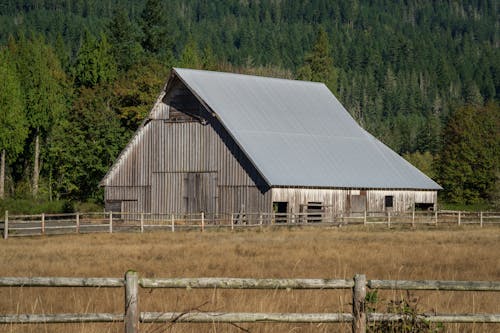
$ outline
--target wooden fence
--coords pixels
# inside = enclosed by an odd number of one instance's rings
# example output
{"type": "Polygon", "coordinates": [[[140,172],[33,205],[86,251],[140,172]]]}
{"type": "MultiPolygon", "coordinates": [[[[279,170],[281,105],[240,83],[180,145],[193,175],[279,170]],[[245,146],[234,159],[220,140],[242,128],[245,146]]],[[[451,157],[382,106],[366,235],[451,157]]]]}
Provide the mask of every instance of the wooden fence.
{"type": "MultiPolygon", "coordinates": [[[[82,287],[105,288],[125,288],[124,313],[93,313],[37,314],[0,314],[0,324],[84,323],[123,322],[127,333],[135,333],[139,331],[139,323],[250,323],[261,322],[284,323],[331,323],[352,322],[352,333],[366,332],[368,323],[397,321],[405,318],[406,314],[382,313],[369,313],[365,304],[367,289],[414,290],[479,291],[500,292],[500,281],[429,281],[377,280],[366,280],[365,275],[357,275],[352,279],[256,279],[234,278],[139,278],[136,271],[128,271],[123,278],[82,278],[48,277],[0,277],[0,287],[82,287]],[[139,312],[138,288],[175,288],[244,289],[322,289],[352,289],[352,313],[235,313],[213,312],[139,312]]],[[[419,314],[416,319],[428,322],[453,323],[493,323],[500,324],[500,314],[419,314]]]]}
{"type": "Polygon", "coordinates": [[[10,236],[21,236],[70,233],[109,232],[141,232],[157,230],[166,230],[170,231],[195,229],[204,230],[208,228],[227,228],[232,230],[239,228],[273,226],[277,227],[310,226],[380,225],[390,227],[398,225],[403,225],[415,228],[419,226],[459,225],[477,225],[481,227],[495,224],[500,225],[500,212],[422,211],[394,212],[371,212],[367,211],[359,213],[327,213],[323,212],[305,213],[272,214],[266,213],[241,213],[209,215],[203,213],[191,214],[164,214],[112,212],[55,214],[21,215],[9,215],[6,210],[4,219],[0,224],[5,240],[10,236]]]}

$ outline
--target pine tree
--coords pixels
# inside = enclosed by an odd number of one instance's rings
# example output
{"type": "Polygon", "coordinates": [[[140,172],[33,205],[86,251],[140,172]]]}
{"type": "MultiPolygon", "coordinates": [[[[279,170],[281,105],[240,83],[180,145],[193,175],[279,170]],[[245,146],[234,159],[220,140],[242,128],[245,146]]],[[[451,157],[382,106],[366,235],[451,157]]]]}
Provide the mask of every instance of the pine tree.
{"type": "Polygon", "coordinates": [[[130,19],[124,8],[122,7],[116,10],[111,21],[107,27],[107,33],[109,37],[109,41],[112,47],[112,53],[115,59],[119,71],[126,71],[131,68],[131,66],[137,63],[142,56],[143,50],[140,43],[141,37],[141,33],[138,27],[130,19]]]}
{"type": "Polygon", "coordinates": [[[167,33],[167,23],[166,19],[167,15],[164,9],[164,5],[161,0],[147,0],[144,8],[141,14],[140,24],[143,34],[142,47],[148,52],[154,54],[158,54],[170,47],[169,39],[167,33]]]}
{"type": "Polygon", "coordinates": [[[305,57],[303,66],[298,71],[298,77],[303,80],[321,82],[325,83],[331,90],[336,91],[337,85],[337,71],[334,66],[328,39],[328,35],[324,29],[320,28],[315,42],[310,53],[308,53],[305,57]]]}

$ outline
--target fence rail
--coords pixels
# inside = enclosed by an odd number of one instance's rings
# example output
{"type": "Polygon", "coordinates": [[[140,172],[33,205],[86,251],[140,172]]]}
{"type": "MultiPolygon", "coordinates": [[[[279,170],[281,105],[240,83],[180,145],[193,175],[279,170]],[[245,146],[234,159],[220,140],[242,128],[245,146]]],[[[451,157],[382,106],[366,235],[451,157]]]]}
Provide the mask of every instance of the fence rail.
{"type": "Polygon", "coordinates": [[[116,232],[144,232],[158,230],[176,231],[197,229],[202,230],[213,228],[227,228],[233,230],[237,228],[260,227],[271,226],[275,227],[312,226],[383,225],[389,227],[398,225],[415,227],[422,226],[455,225],[477,225],[481,227],[485,225],[500,225],[500,212],[424,211],[390,212],[376,212],[367,211],[358,213],[328,213],[324,212],[294,213],[239,213],[210,215],[205,213],[185,214],[117,213],[110,212],[90,213],[50,214],[22,215],[10,215],[6,211],[4,219],[0,224],[5,240],[10,236],[22,236],[69,233],[116,232]]]}
{"type": "MultiPolygon", "coordinates": [[[[432,281],[366,280],[365,275],[357,275],[352,279],[253,279],[231,278],[171,278],[153,279],[139,278],[136,271],[128,271],[123,278],[76,278],[54,277],[0,277],[0,287],[92,287],[97,288],[120,287],[125,289],[124,313],[46,314],[0,314],[0,324],[91,323],[114,322],[123,322],[127,333],[138,333],[139,323],[253,323],[259,322],[280,323],[331,323],[352,322],[352,332],[358,333],[366,332],[367,323],[397,321],[405,318],[405,314],[383,313],[367,313],[365,303],[366,289],[423,290],[471,291],[487,291],[496,292],[500,291],[500,281],[432,281]],[[258,289],[352,289],[352,313],[264,313],[198,312],[139,312],[138,292],[139,288],[193,288],[258,289]]],[[[421,314],[417,315],[417,320],[424,320],[428,322],[455,323],[500,323],[500,314],[421,314]]]]}

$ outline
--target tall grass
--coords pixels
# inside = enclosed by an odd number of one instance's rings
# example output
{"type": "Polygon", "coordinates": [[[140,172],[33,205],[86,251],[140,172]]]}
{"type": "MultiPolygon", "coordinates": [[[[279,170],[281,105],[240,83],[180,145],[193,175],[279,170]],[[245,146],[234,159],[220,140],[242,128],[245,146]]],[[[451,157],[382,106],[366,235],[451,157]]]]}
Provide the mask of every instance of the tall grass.
{"type": "MultiPolygon", "coordinates": [[[[325,229],[232,232],[226,231],[135,234],[93,234],[9,239],[0,243],[0,276],[51,276],[120,277],[129,269],[136,269],[143,277],[201,277],[306,278],[350,278],[356,273],[365,273],[369,279],[500,280],[500,234],[497,228],[406,231],[392,231],[354,227],[347,230],[341,228],[325,229]]],[[[337,291],[179,290],[155,290],[140,290],[140,311],[320,312],[350,312],[350,291],[337,291]]],[[[0,313],[123,312],[123,289],[38,288],[0,288],[0,313]]],[[[442,313],[500,313],[499,293],[459,292],[426,292],[415,292],[421,310],[442,313]]],[[[242,324],[238,326],[225,324],[203,325],[175,324],[141,325],[142,332],[242,332],[242,328],[251,332],[349,332],[350,324],[242,324]]],[[[0,325],[0,332],[122,332],[122,324],[73,324],[69,325],[0,325]]],[[[466,325],[451,324],[446,326],[446,332],[497,332],[499,326],[482,324],[466,325]]],[[[378,293],[382,300],[398,299],[404,292],[387,291],[378,293]]]]}

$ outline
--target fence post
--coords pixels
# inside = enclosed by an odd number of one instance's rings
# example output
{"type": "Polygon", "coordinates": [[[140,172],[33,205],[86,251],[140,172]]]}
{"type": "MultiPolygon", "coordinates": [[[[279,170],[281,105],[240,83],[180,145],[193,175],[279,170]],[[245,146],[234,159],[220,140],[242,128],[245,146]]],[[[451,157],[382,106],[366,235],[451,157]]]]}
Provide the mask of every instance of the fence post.
{"type": "Polygon", "coordinates": [[[174,214],[171,214],[171,231],[174,232],[175,230],[174,218],[174,214]]]}
{"type": "Polygon", "coordinates": [[[262,219],[262,213],[259,212],[259,221],[260,229],[262,229],[263,220],[262,219]]]}
{"type": "Polygon", "coordinates": [[[77,211],[76,216],[76,233],[79,233],[80,227],[80,215],[77,211]]]}
{"type": "Polygon", "coordinates": [[[45,234],[45,213],[42,213],[41,216],[41,231],[42,235],[45,234]]]}
{"type": "Polygon", "coordinates": [[[124,320],[125,326],[125,333],[138,333],[139,320],[138,301],[138,274],[134,271],[130,270],[126,272],[125,279],[125,316],[124,320]]]}
{"type": "Polygon", "coordinates": [[[230,213],[230,217],[231,229],[233,232],[234,228],[234,224],[233,213],[230,213]]]}
{"type": "Polygon", "coordinates": [[[110,211],[109,216],[109,233],[112,233],[113,229],[112,225],[113,221],[113,212],[110,211]]]}
{"type": "Polygon", "coordinates": [[[366,276],[363,274],[357,274],[354,276],[353,299],[353,312],[352,333],[366,333],[366,314],[365,309],[366,287],[366,276]]]}
{"type": "Polygon", "coordinates": [[[483,213],[481,210],[480,215],[480,227],[483,227],[483,213]]]}
{"type": "Polygon", "coordinates": [[[388,228],[392,227],[391,226],[390,213],[390,212],[391,211],[387,211],[387,218],[388,228]]]}
{"type": "Polygon", "coordinates": [[[4,239],[8,239],[8,212],[6,209],[5,213],[4,226],[4,233],[3,237],[4,239]]]}
{"type": "Polygon", "coordinates": [[[367,212],[365,208],[364,212],[364,216],[363,223],[365,226],[367,223],[367,212]]]}
{"type": "Polygon", "coordinates": [[[461,224],[461,211],[458,211],[458,226],[462,225],[461,224]]]}
{"type": "Polygon", "coordinates": [[[412,228],[416,227],[415,226],[415,209],[413,209],[412,212],[412,228]]]}
{"type": "Polygon", "coordinates": [[[204,232],[205,222],[204,216],[204,212],[201,212],[201,231],[204,232]]]}
{"type": "Polygon", "coordinates": [[[140,228],[142,234],[144,231],[144,214],[145,213],[141,212],[140,219],[140,228]]]}
{"type": "Polygon", "coordinates": [[[435,212],[435,224],[437,227],[438,221],[438,211],[436,207],[435,212]]]}

